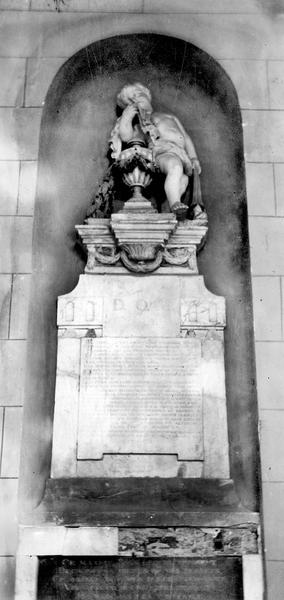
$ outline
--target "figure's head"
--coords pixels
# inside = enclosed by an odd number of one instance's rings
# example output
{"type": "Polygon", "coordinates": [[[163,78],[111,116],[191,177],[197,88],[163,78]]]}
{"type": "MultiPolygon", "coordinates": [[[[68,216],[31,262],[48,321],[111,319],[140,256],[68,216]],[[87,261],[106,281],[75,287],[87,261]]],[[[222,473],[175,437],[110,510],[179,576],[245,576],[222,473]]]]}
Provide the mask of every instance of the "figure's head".
{"type": "Polygon", "coordinates": [[[124,109],[127,106],[131,104],[136,104],[142,109],[148,112],[152,112],[151,99],[151,95],[150,90],[140,83],[138,82],[133,84],[126,84],[119,93],[117,97],[117,103],[119,107],[124,109]]]}

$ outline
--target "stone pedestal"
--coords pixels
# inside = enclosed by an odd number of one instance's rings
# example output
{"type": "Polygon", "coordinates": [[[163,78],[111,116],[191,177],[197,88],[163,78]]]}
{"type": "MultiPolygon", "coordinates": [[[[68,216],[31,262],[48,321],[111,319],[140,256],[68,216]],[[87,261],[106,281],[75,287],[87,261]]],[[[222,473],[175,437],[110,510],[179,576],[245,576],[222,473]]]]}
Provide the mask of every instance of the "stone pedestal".
{"type": "Polygon", "coordinates": [[[204,286],[203,278],[197,274],[196,253],[207,231],[204,225],[188,221],[179,226],[173,214],[133,215],[118,213],[109,220],[89,219],[86,225],[77,227],[88,252],[86,271],[75,290],[58,300],[58,356],[52,461],[52,477],[138,477],[229,478],[227,423],[224,366],[223,330],[225,326],[225,299],[213,295],[204,286]]]}

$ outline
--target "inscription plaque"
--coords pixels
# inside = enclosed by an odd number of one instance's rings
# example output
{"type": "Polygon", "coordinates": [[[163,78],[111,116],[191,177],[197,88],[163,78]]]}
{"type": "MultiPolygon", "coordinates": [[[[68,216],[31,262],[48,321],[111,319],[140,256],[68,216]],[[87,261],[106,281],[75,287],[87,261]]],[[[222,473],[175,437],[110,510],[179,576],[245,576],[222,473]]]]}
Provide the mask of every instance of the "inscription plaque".
{"type": "Polygon", "coordinates": [[[201,340],[190,338],[155,338],[89,338],[81,340],[81,368],[79,394],[79,416],[78,459],[101,459],[104,454],[158,454],[177,455],[178,460],[203,460],[202,411],[202,391],[200,377],[201,353],[201,340]]]}

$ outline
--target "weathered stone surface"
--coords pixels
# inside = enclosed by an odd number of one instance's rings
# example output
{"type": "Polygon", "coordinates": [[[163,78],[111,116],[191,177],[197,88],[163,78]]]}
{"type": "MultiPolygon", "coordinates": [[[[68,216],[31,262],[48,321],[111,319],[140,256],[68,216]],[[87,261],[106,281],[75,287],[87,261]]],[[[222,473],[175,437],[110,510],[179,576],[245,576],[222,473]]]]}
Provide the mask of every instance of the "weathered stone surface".
{"type": "Polygon", "coordinates": [[[9,330],[10,307],[11,297],[11,292],[12,276],[7,274],[0,274],[0,334],[1,338],[8,338],[9,330]]]}
{"type": "Polygon", "coordinates": [[[14,479],[0,479],[0,526],[1,530],[0,543],[0,552],[1,556],[10,555],[14,555],[16,550],[17,534],[17,495],[18,481],[14,479]]]}
{"type": "MultiPolygon", "coordinates": [[[[1,447],[2,449],[3,439],[3,425],[4,409],[2,408],[0,408],[0,441],[1,447]]],[[[1,464],[0,467],[1,469],[1,464]]]]}
{"type": "Polygon", "coordinates": [[[9,216],[5,217],[0,217],[0,272],[5,273],[31,273],[31,259],[32,237],[32,219],[29,217],[22,217],[18,216],[12,217],[9,216]]]}
{"type": "Polygon", "coordinates": [[[37,522],[71,525],[100,525],[128,527],[163,527],[166,522],[169,527],[195,526],[200,527],[231,527],[245,523],[259,524],[259,515],[242,506],[234,488],[233,482],[229,480],[194,478],[189,479],[180,477],[168,478],[133,478],[68,478],[50,479],[46,482],[45,494],[41,504],[36,511],[24,518],[26,523],[37,522]]]}
{"type": "Polygon", "coordinates": [[[253,275],[260,275],[264,276],[273,275],[284,275],[284,249],[283,245],[284,225],[284,218],[278,217],[274,217],[269,219],[262,217],[250,217],[249,225],[250,233],[251,258],[253,275]]]}
{"type": "Polygon", "coordinates": [[[0,215],[12,215],[16,213],[17,206],[17,202],[19,179],[19,161],[0,161],[0,215]]]}
{"type": "Polygon", "coordinates": [[[27,274],[28,275],[15,274],[13,277],[12,298],[11,305],[10,324],[9,339],[18,339],[18,340],[27,338],[28,321],[28,312],[30,293],[30,283],[31,275],[27,274]]]}
{"type": "Polygon", "coordinates": [[[14,600],[14,588],[15,566],[15,558],[11,556],[7,557],[2,556],[0,559],[0,597],[6,600],[14,600]]]}
{"type": "Polygon", "coordinates": [[[41,116],[41,109],[37,108],[0,108],[0,160],[30,160],[37,159],[38,153],[39,132],[41,116]]]}
{"type": "MultiPolygon", "coordinates": [[[[61,7],[62,12],[73,11],[106,12],[110,13],[114,12],[143,12],[143,0],[108,0],[107,4],[102,0],[67,0],[61,7]]],[[[55,3],[51,0],[31,0],[31,10],[56,10],[55,3]]]]}
{"type": "Polygon", "coordinates": [[[237,91],[241,109],[264,109],[269,108],[268,90],[266,69],[266,65],[265,61],[237,60],[230,60],[221,60],[220,63],[228,74],[232,81],[237,91]]]}
{"type": "Polygon", "coordinates": [[[19,529],[18,553],[21,555],[35,555],[39,556],[56,555],[69,556],[76,555],[80,556],[113,555],[117,555],[118,551],[118,529],[115,527],[85,527],[75,528],[47,526],[43,527],[27,527],[21,526],[19,529]]]}
{"type": "Polygon", "coordinates": [[[278,561],[271,561],[267,560],[266,563],[267,590],[267,600],[282,600],[283,596],[284,582],[284,561],[276,560],[278,561]]]}
{"type": "Polygon", "coordinates": [[[1,466],[1,477],[18,477],[19,473],[19,467],[21,442],[22,424],[22,407],[6,407],[5,410],[4,431],[3,438],[3,446],[1,466]]]}
{"type": "Polygon", "coordinates": [[[0,405],[22,405],[24,396],[24,386],[23,384],[25,371],[26,357],[26,342],[23,340],[0,340],[0,378],[1,382],[0,395],[0,405]],[[17,377],[15,377],[15,373],[17,373],[17,377]]]}
{"type": "Polygon", "coordinates": [[[283,522],[284,516],[284,505],[283,501],[284,487],[284,482],[263,482],[263,508],[265,517],[264,522],[264,535],[266,556],[268,560],[284,560],[284,546],[283,529],[279,524],[283,522]]]}
{"type": "Polygon", "coordinates": [[[19,188],[18,203],[18,208],[17,212],[21,215],[33,215],[34,209],[34,205],[36,189],[37,173],[37,161],[21,161],[20,166],[19,188]]]}
{"type": "Polygon", "coordinates": [[[281,303],[280,278],[276,277],[254,277],[252,281],[254,308],[255,330],[255,337],[257,341],[266,340],[276,341],[282,339],[281,328],[281,303]]]}
{"type": "Polygon", "coordinates": [[[0,0],[0,9],[5,10],[21,10],[19,11],[25,10],[29,10],[30,4],[30,0],[0,0]]]}
{"type": "Polygon", "coordinates": [[[202,45],[203,49],[213,56],[223,59],[233,58],[246,59],[284,59],[284,48],[282,24],[266,15],[244,14],[223,14],[221,19],[219,14],[190,14],[181,16],[172,12],[170,21],[167,14],[153,13],[137,14],[129,12],[126,19],[123,13],[119,14],[118,10],[113,14],[99,13],[87,14],[78,23],[78,15],[62,11],[60,15],[60,29],[58,29],[58,15],[55,11],[48,14],[37,12],[7,12],[3,14],[0,47],[1,56],[33,56],[37,53],[45,57],[69,57],[81,48],[101,38],[101,31],[107,37],[125,33],[147,32],[151,30],[185,39],[198,46],[202,45]],[[267,43],[263,45],[263,39],[267,39],[267,43]],[[17,32],[17,36],[10,33],[17,32]]]}
{"type": "Polygon", "coordinates": [[[170,13],[179,12],[184,14],[193,12],[200,13],[204,12],[207,13],[224,13],[228,12],[249,14],[261,12],[261,8],[255,0],[243,0],[241,3],[236,0],[232,0],[229,5],[226,0],[201,0],[191,0],[190,4],[187,0],[177,0],[174,4],[169,0],[163,0],[162,4],[160,0],[145,0],[144,7],[145,12],[161,12],[170,13]]]}
{"type": "MultiPolygon", "coordinates": [[[[1,81],[0,98],[0,106],[22,106],[24,97],[24,84],[25,76],[26,60],[21,58],[0,58],[1,81]]],[[[0,9],[1,11],[1,4],[0,9]]]]}
{"type": "MultiPolygon", "coordinates": [[[[51,85],[53,79],[61,66],[65,62],[65,58],[46,58],[38,57],[36,58],[29,58],[27,65],[27,73],[25,97],[25,106],[29,107],[41,107],[44,103],[46,94],[50,85],[51,85]]],[[[54,7],[54,1],[50,2],[54,7]]]]}
{"type": "Polygon", "coordinates": [[[118,533],[119,547],[119,554],[123,556],[197,556],[235,555],[253,554],[258,552],[258,534],[256,526],[246,526],[248,527],[225,528],[154,528],[136,529],[120,528],[118,533]]]}
{"type": "Polygon", "coordinates": [[[284,217],[284,164],[275,164],[274,166],[275,178],[275,183],[276,205],[276,211],[277,215],[284,217]]]}
{"type": "Polygon", "coordinates": [[[284,61],[268,61],[268,79],[270,98],[270,107],[273,109],[284,109],[284,101],[283,97],[284,91],[284,78],[283,73],[284,61]]]}
{"type": "Polygon", "coordinates": [[[246,163],[246,182],[248,206],[248,214],[251,216],[275,215],[275,194],[274,185],[273,166],[272,164],[258,163],[246,163]]]}
{"type": "Polygon", "coordinates": [[[284,125],[283,112],[279,111],[257,110],[242,110],[243,125],[244,131],[245,153],[245,157],[248,162],[281,162],[283,158],[284,132],[284,125]]]}
{"type": "Polygon", "coordinates": [[[256,365],[257,369],[258,397],[259,405],[261,409],[283,409],[284,403],[283,369],[284,359],[284,342],[256,342],[256,365]]]}
{"type": "Polygon", "coordinates": [[[281,481],[283,477],[284,461],[284,442],[283,438],[284,422],[284,410],[261,410],[260,415],[260,432],[261,454],[262,477],[263,481],[281,481]]]}

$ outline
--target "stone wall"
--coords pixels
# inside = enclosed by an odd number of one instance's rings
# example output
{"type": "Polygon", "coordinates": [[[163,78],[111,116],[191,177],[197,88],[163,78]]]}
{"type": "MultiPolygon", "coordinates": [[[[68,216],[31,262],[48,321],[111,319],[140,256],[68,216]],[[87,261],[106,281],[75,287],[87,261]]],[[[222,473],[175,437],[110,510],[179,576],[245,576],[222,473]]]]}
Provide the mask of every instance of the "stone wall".
{"type": "MultiPolygon", "coordinates": [[[[284,408],[284,380],[283,371],[284,349],[283,329],[284,223],[284,76],[284,3],[280,0],[184,0],[94,0],[65,0],[59,13],[54,8],[54,0],[0,0],[1,17],[0,66],[2,74],[0,96],[0,239],[1,371],[2,379],[0,413],[1,430],[0,517],[4,532],[0,545],[0,596],[7,600],[13,598],[13,557],[16,546],[16,525],[15,521],[25,375],[27,324],[31,262],[33,207],[35,194],[39,131],[42,107],[47,90],[60,66],[79,49],[97,40],[120,33],[153,32],[180,37],[205,50],[221,64],[231,78],[238,93],[243,119],[251,252],[261,445],[264,523],[268,593],[268,600],[281,600],[284,583],[284,538],[283,534],[284,506],[283,444],[284,408]]],[[[24,445],[22,449],[23,463],[28,450],[24,445]]]]}

